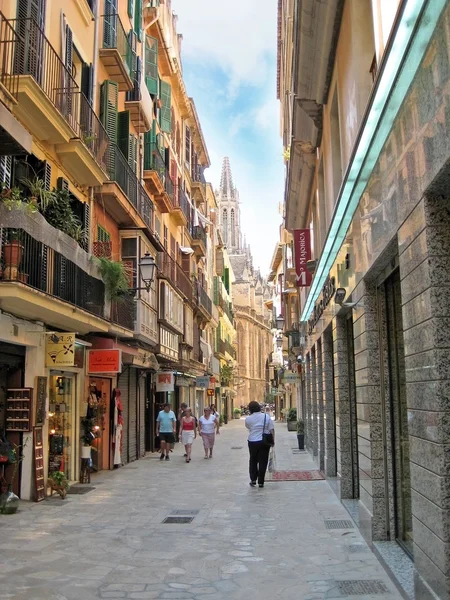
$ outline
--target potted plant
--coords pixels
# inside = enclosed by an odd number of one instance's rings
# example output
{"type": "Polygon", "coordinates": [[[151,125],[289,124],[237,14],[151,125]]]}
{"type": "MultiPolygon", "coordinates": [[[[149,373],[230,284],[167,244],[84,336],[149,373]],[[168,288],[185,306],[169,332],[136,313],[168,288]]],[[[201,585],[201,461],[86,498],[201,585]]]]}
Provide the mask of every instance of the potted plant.
{"type": "Polygon", "coordinates": [[[235,408],[234,407],[233,412],[234,419],[240,419],[241,415],[241,410],[239,408],[235,408]]]}
{"type": "Polygon", "coordinates": [[[7,485],[7,490],[0,494],[0,514],[14,514],[17,512],[19,505],[19,498],[12,490],[16,475],[20,464],[24,458],[23,452],[20,451],[26,447],[26,441],[24,445],[10,444],[8,455],[8,462],[14,464],[11,480],[7,485]]]}
{"type": "Polygon", "coordinates": [[[52,491],[56,491],[60,496],[64,500],[70,487],[67,477],[65,473],[61,471],[56,471],[48,474],[48,484],[52,491]]]}
{"type": "Polygon", "coordinates": [[[55,192],[47,189],[45,181],[41,178],[35,177],[34,179],[22,178],[20,181],[23,185],[27,187],[31,195],[30,200],[29,198],[30,203],[39,208],[42,213],[43,213],[55,202],[56,198],[55,192]]]}
{"type": "Polygon", "coordinates": [[[297,434],[298,446],[299,450],[304,450],[304,421],[300,418],[297,422],[297,434]]]}
{"type": "Polygon", "coordinates": [[[93,431],[93,420],[89,418],[85,418],[81,420],[81,432],[82,430],[81,439],[82,444],[81,449],[81,459],[87,459],[91,458],[91,450],[92,444],[96,436],[93,431]]]}
{"type": "Polygon", "coordinates": [[[297,422],[297,409],[295,408],[290,408],[287,414],[287,427],[288,431],[296,431],[297,427],[296,420],[297,422]]]}
{"type": "Polygon", "coordinates": [[[3,257],[5,266],[4,273],[5,280],[18,280],[18,274],[19,266],[22,260],[24,247],[20,239],[20,231],[12,229],[13,230],[9,230],[9,238],[7,243],[3,245],[3,257]]]}

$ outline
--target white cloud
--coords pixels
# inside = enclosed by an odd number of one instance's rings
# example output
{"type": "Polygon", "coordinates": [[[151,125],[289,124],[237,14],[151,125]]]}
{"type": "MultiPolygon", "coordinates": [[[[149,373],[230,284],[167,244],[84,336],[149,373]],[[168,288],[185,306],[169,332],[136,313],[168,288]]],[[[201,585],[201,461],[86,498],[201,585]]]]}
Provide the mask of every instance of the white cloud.
{"type": "Polygon", "coordinates": [[[276,54],[276,38],[277,10],[276,0],[218,0],[172,0],[172,8],[179,17],[178,31],[183,34],[182,50],[184,58],[194,57],[196,61],[202,60],[204,64],[216,62],[228,75],[232,91],[243,82],[260,85],[268,75],[268,57],[276,54]]]}

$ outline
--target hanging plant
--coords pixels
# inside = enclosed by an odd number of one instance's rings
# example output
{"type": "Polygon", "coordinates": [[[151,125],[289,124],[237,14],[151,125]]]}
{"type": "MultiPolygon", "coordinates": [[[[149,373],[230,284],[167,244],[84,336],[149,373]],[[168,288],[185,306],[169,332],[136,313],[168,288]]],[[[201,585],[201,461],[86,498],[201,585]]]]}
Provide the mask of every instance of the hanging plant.
{"type": "Polygon", "coordinates": [[[123,263],[105,258],[99,258],[98,261],[100,273],[104,282],[107,295],[111,301],[122,299],[126,293],[130,291],[130,283],[132,279],[132,270],[123,263]]]}
{"type": "Polygon", "coordinates": [[[40,211],[43,213],[56,201],[55,192],[46,189],[46,185],[43,179],[36,177],[33,179],[23,178],[19,180],[29,191],[31,195],[29,200],[31,204],[38,206],[40,211]]]}
{"type": "Polygon", "coordinates": [[[71,204],[71,198],[70,193],[66,190],[55,190],[53,192],[55,201],[49,204],[43,214],[49,224],[70,236],[74,240],[81,245],[86,236],[86,232],[83,228],[80,219],[74,213],[71,204]]]}
{"type": "Polygon", "coordinates": [[[4,205],[9,212],[14,209],[18,210],[22,210],[22,209],[31,214],[37,212],[38,208],[37,204],[31,202],[23,196],[22,192],[18,187],[10,188],[4,182],[0,182],[0,203],[4,205]]]}

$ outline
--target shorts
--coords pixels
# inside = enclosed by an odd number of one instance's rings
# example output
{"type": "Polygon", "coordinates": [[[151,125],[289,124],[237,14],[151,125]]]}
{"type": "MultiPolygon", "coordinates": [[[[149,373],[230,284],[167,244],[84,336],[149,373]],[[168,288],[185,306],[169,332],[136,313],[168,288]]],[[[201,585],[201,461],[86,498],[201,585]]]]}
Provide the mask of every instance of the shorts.
{"type": "Polygon", "coordinates": [[[175,442],[175,437],[173,433],[174,432],[161,432],[159,433],[160,441],[165,442],[170,444],[174,444],[175,442]]]}

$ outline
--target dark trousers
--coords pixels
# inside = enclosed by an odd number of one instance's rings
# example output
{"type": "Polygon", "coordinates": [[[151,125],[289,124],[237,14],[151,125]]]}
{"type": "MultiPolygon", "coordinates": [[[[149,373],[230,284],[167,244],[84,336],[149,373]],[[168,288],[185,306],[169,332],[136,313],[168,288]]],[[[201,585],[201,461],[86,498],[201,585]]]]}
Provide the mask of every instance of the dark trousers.
{"type": "Polygon", "coordinates": [[[252,442],[248,441],[249,453],[249,473],[251,481],[258,481],[259,484],[264,484],[264,480],[269,458],[270,447],[262,443],[262,441],[252,442]]]}

